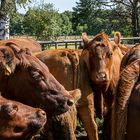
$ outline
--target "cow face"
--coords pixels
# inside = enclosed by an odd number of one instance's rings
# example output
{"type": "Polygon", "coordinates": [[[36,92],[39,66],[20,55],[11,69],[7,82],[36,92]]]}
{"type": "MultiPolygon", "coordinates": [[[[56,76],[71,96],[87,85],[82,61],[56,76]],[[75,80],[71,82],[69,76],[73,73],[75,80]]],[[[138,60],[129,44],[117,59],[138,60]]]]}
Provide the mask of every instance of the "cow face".
{"type": "Polygon", "coordinates": [[[88,67],[91,77],[92,81],[97,84],[106,84],[111,78],[112,65],[113,59],[113,52],[115,48],[114,44],[112,45],[109,40],[107,35],[103,33],[102,33],[98,35],[93,39],[94,40],[88,41],[87,36],[86,38],[84,34],[83,40],[85,45],[85,49],[88,50],[88,67]]]}
{"type": "Polygon", "coordinates": [[[0,139],[3,140],[28,140],[43,126],[46,121],[46,115],[44,111],[40,109],[29,107],[31,106],[24,105],[18,102],[13,101],[9,100],[6,99],[1,96],[0,97],[0,139]]]}
{"type": "Polygon", "coordinates": [[[12,46],[1,46],[0,49],[1,58],[0,59],[1,72],[0,76],[3,84],[0,85],[0,90],[2,91],[2,95],[11,99],[17,100],[23,103],[30,105],[30,106],[41,107],[49,114],[60,114],[66,112],[69,108],[74,103],[73,98],[65,89],[53,76],[49,71],[46,65],[43,63],[38,59],[25,51],[21,50],[12,44],[12,46]],[[10,56],[7,62],[6,55],[10,56]]]}

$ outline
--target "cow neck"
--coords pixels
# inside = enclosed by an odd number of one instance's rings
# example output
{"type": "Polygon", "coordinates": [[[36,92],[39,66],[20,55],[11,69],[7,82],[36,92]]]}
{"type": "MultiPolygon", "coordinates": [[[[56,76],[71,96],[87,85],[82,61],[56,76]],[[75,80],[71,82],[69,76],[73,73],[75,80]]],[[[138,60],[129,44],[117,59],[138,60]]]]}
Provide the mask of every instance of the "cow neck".
{"type": "Polygon", "coordinates": [[[103,94],[107,92],[109,89],[110,91],[110,82],[109,82],[106,84],[101,84],[103,85],[97,84],[95,84],[90,77],[90,83],[92,90],[92,91],[97,93],[98,92],[102,92],[103,94]]]}
{"type": "Polygon", "coordinates": [[[5,97],[6,94],[8,89],[8,85],[9,79],[10,76],[3,75],[0,79],[1,83],[0,86],[0,90],[5,97]]]}

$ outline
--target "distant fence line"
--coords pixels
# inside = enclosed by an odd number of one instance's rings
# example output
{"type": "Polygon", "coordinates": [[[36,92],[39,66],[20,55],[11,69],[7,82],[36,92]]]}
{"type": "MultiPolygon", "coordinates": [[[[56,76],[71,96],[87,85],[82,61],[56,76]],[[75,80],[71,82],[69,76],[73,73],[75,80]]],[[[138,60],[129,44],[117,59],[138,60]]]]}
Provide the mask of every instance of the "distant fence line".
{"type": "Polygon", "coordinates": [[[38,41],[38,43],[40,43],[43,49],[48,49],[53,46],[56,48],[54,49],[58,49],[58,47],[63,46],[65,47],[63,48],[68,48],[68,46],[74,46],[75,49],[79,49],[77,48],[82,45],[82,40],[66,40],[62,41],[38,41]]]}
{"type": "MultiPolygon", "coordinates": [[[[51,47],[55,47],[55,49],[62,48],[59,46],[64,46],[64,48],[68,48],[68,47],[72,46],[76,49],[77,49],[83,45],[83,44],[82,40],[66,40],[62,41],[38,41],[38,43],[40,43],[42,47],[42,49],[49,49],[51,47]]],[[[124,42],[124,44],[128,44],[126,45],[133,46],[135,43],[137,39],[137,43],[140,43],[140,37],[130,37],[126,38],[121,38],[122,42],[124,42]],[[130,43],[125,43],[127,42],[132,42],[130,43]]],[[[110,40],[113,40],[113,38],[110,38],[110,40]]]]}

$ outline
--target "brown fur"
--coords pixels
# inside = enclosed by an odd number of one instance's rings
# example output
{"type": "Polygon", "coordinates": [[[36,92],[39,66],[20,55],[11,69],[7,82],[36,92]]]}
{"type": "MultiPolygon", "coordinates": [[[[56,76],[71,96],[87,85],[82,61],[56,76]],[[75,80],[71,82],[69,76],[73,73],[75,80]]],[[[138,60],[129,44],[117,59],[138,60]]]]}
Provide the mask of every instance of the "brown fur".
{"type": "Polygon", "coordinates": [[[121,43],[121,33],[119,32],[115,32],[114,35],[114,41],[118,46],[121,50],[124,55],[130,48],[130,47],[126,45],[121,43]]]}
{"type": "Polygon", "coordinates": [[[81,56],[81,51],[61,50],[47,50],[36,54],[37,57],[47,65],[50,71],[55,77],[67,90],[71,90],[77,87],[74,86],[74,81],[76,81],[76,86],[81,90],[82,94],[81,98],[78,102],[77,108],[78,114],[80,118],[87,133],[89,140],[98,140],[98,135],[97,126],[95,120],[93,96],[92,89],[90,83],[90,81],[87,69],[82,57],[81,56]]]}
{"type": "MultiPolygon", "coordinates": [[[[127,133],[126,127],[127,123],[129,124],[129,117],[128,117],[127,117],[127,113],[128,107],[129,102],[131,94],[133,94],[134,86],[138,79],[139,73],[139,69],[140,61],[138,60],[136,60],[129,65],[125,67],[123,71],[121,73],[120,77],[116,91],[116,96],[114,105],[113,118],[113,126],[112,130],[115,131],[112,133],[113,137],[112,140],[125,140],[125,136],[127,133]]],[[[134,102],[134,99],[136,95],[132,96],[132,98],[133,102],[130,103],[133,103],[134,102]]],[[[133,130],[136,126],[131,126],[133,130]]],[[[129,109],[130,109],[134,108],[131,106],[130,106],[129,109]]],[[[130,113],[132,112],[129,110],[129,114],[130,113]]],[[[129,115],[131,116],[130,118],[134,115],[129,115]]],[[[133,109],[132,114],[134,111],[133,109]]],[[[132,136],[131,139],[133,139],[132,136]]],[[[136,94],[135,92],[134,94],[136,94]]],[[[132,121],[131,119],[130,121],[132,121]]]]}
{"type": "Polygon", "coordinates": [[[46,120],[46,115],[44,111],[38,108],[33,108],[29,106],[21,104],[21,103],[15,101],[9,100],[6,99],[1,96],[0,97],[0,139],[3,140],[30,140],[31,137],[42,127],[46,120]]]}
{"type": "Polygon", "coordinates": [[[19,45],[17,46],[21,49],[26,49],[27,48],[31,50],[31,52],[34,52],[32,53],[38,52],[42,50],[41,45],[38,43],[36,43],[38,42],[32,39],[26,38],[16,38],[14,39],[4,40],[0,40],[0,45],[5,45],[9,43],[13,43],[17,45],[19,45]]]}
{"type": "Polygon", "coordinates": [[[123,70],[126,66],[127,65],[136,60],[140,58],[140,44],[138,44],[136,45],[129,50],[125,55],[122,60],[121,65],[121,70],[123,70]]]}
{"type": "Polygon", "coordinates": [[[48,122],[45,128],[44,127],[44,132],[43,136],[44,140],[46,139],[46,136],[48,140],[58,140],[56,139],[63,140],[76,140],[75,129],[76,131],[77,121],[77,114],[76,105],[75,105],[78,100],[80,99],[81,95],[81,94],[80,90],[76,89],[77,90],[70,91],[70,94],[74,97],[75,103],[67,112],[60,115],[54,116],[51,118],[49,118],[48,122]]]}
{"type": "Polygon", "coordinates": [[[93,39],[87,42],[87,38],[86,36],[86,42],[84,37],[82,41],[86,44],[82,53],[82,56],[86,63],[90,77],[92,81],[93,87],[94,93],[95,91],[94,97],[96,113],[97,117],[101,118],[103,115],[104,119],[104,125],[103,127],[104,139],[110,140],[110,134],[111,112],[113,100],[113,90],[116,86],[119,76],[120,65],[123,55],[120,48],[119,49],[117,42],[111,41],[110,41],[108,36],[104,33],[101,33],[96,35],[93,39]]]}
{"type": "Polygon", "coordinates": [[[117,88],[115,94],[116,92],[115,102],[114,104],[112,117],[113,122],[112,129],[113,131],[112,136],[112,140],[133,140],[131,139],[139,140],[140,135],[139,134],[139,128],[140,130],[138,123],[140,121],[139,116],[140,115],[139,106],[140,99],[139,94],[139,73],[140,59],[139,55],[140,45],[137,45],[135,46],[129,50],[123,58],[121,66],[121,73],[117,88]]]}
{"type": "Polygon", "coordinates": [[[29,54],[25,51],[20,49],[18,51],[18,46],[14,46],[16,45],[14,44],[11,46],[0,46],[0,80],[1,84],[0,85],[0,89],[2,93],[2,95],[8,98],[20,101],[31,106],[35,106],[44,108],[45,110],[49,115],[54,114],[60,114],[66,112],[73,103],[74,102],[72,96],[70,96],[68,92],[53,76],[49,71],[47,66],[38,59],[35,57],[29,54]]]}

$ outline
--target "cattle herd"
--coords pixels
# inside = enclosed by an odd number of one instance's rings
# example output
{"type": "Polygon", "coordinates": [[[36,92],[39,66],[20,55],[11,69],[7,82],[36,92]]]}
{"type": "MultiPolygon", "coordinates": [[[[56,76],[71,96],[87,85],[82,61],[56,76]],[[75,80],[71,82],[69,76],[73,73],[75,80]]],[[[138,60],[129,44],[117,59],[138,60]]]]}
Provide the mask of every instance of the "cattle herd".
{"type": "Polygon", "coordinates": [[[104,33],[97,34],[93,39],[89,40],[86,33],[81,34],[84,46],[83,49],[77,50],[66,49],[54,50],[41,50],[41,46],[34,40],[21,38],[5,40],[0,40],[0,121],[0,140],[70,140],[77,140],[76,134],[77,118],[81,121],[84,128],[87,133],[87,139],[92,140],[99,140],[96,118],[103,119],[102,134],[102,140],[140,140],[140,125],[137,123],[140,122],[140,87],[139,83],[140,65],[140,43],[131,48],[125,45],[121,44],[121,33],[115,32],[113,40],[110,40],[108,35],[104,33]]]}

